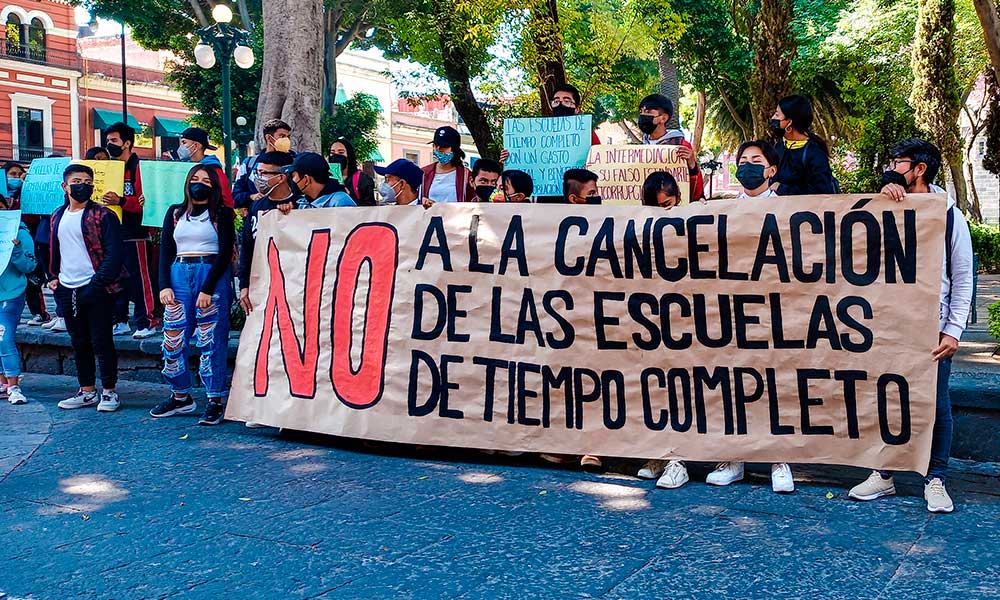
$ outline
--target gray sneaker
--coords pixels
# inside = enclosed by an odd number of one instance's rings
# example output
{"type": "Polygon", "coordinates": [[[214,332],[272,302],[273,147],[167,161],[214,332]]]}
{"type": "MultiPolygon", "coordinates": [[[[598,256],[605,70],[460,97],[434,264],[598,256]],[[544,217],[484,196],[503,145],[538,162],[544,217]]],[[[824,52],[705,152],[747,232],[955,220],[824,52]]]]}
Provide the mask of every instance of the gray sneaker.
{"type": "Polygon", "coordinates": [[[113,412],[119,409],[120,403],[118,394],[114,391],[103,390],[101,399],[97,407],[97,412],[113,412]]]}
{"type": "Polygon", "coordinates": [[[929,482],[925,484],[924,494],[928,511],[935,513],[951,513],[954,509],[954,505],[946,489],[943,481],[939,478],[932,478],[929,482]]]}
{"type": "Polygon", "coordinates": [[[57,406],[61,409],[69,410],[90,407],[98,404],[99,400],[96,390],[84,392],[81,388],[74,396],[65,400],[59,402],[57,406]]]}
{"type": "Polygon", "coordinates": [[[873,500],[885,496],[895,494],[894,480],[891,476],[887,479],[883,477],[878,471],[873,471],[867,480],[853,487],[849,493],[849,498],[856,500],[865,501],[873,500]]]}

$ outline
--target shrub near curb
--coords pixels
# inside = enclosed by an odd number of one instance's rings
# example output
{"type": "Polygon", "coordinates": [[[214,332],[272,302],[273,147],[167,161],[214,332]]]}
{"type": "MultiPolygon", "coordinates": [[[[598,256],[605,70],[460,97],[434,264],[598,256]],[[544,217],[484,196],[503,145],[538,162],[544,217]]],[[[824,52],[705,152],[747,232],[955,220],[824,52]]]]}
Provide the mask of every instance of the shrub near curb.
{"type": "Polygon", "coordinates": [[[996,273],[1000,272],[1000,230],[995,227],[974,223],[970,223],[970,228],[973,250],[980,260],[981,268],[989,273],[996,273]]]}

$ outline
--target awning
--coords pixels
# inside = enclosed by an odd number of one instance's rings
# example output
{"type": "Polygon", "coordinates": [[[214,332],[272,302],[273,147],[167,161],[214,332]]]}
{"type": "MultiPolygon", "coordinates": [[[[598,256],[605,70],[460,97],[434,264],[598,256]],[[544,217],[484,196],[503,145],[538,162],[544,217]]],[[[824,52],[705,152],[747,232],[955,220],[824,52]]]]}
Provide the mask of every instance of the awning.
{"type": "Polygon", "coordinates": [[[185,120],[169,118],[165,117],[155,116],[153,120],[154,126],[154,135],[158,137],[180,137],[183,131],[191,125],[185,120]]]}
{"type": "MultiPolygon", "coordinates": [[[[104,130],[114,124],[122,121],[122,112],[95,108],[94,108],[92,109],[93,123],[93,128],[104,130]]],[[[133,115],[128,114],[127,124],[138,132],[142,129],[141,125],[133,115]]]]}
{"type": "Polygon", "coordinates": [[[384,158],[381,154],[378,148],[376,147],[369,156],[367,160],[374,163],[381,163],[386,162],[384,158]]]}
{"type": "Polygon", "coordinates": [[[347,94],[343,87],[338,87],[335,96],[335,104],[339,105],[342,104],[348,100],[347,94]]]}

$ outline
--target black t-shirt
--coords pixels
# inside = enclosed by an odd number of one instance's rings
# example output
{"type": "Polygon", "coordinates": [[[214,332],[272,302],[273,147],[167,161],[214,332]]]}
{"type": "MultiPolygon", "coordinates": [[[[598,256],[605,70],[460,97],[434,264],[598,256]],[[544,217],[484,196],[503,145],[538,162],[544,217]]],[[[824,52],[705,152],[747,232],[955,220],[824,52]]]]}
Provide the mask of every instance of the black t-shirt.
{"type": "Polygon", "coordinates": [[[293,207],[297,206],[301,194],[294,192],[290,198],[279,201],[274,201],[269,198],[263,198],[253,202],[247,216],[244,220],[241,235],[241,241],[239,269],[239,283],[240,289],[248,289],[250,277],[258,223],[260,216],[269,211],[274,210],[279,206],[290,202],[293,207]]]}

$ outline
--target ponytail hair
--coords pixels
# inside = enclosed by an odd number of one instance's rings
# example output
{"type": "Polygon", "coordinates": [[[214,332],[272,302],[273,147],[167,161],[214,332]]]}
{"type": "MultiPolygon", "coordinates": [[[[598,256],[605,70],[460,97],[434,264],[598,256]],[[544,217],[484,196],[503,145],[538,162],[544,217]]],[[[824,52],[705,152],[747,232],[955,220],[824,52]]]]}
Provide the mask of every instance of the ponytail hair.
{"type": "Polygon", "coordinates": [[[815,144],[829,157],[830,152],[828,143],[820,136],[811,130],[814,117],[812,104],[807,97],[800,95],[791,95],[779,100],[779,106],[786,119],[790,120],[795,129],[808,136],[809,140],[815,144]]]}

